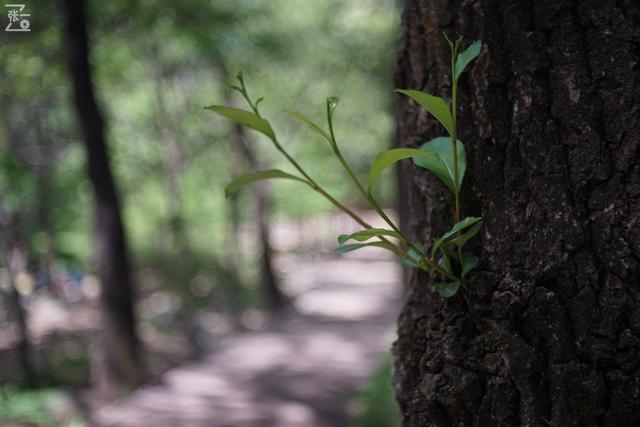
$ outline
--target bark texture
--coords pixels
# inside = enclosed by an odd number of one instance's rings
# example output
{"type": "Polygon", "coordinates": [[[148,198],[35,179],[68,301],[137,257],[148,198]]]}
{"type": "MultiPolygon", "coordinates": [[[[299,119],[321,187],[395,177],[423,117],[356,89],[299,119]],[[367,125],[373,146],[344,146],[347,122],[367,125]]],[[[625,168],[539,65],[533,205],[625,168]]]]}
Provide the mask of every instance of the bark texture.
{"type": "Polygon", "coordinates": [[[95,236],[98,271],[101,283],[101,364],[97,378],[105,393],[111,394],[117,391],[118,386],[140,383],[142,375],[139,357],[139,343],[136,333],[133,306],[133,295],[125,234],[120,212],[120,203],[110,167],[103,120],[95,98],[89,59],[90,54],[88,41],[85,2],[80,0],[65,0],[65,6],[67,22],[66,29],[70,60],[69,65],[73,85],[75,106],[87,154],[87,170],[94,194],[95,208],[95,236]]]}
{"type": "MultiPolygon", "coordinates": [[[[406,0],[395,82],[397,87],[424,90],[438,95],[449,92],[449,52],[441,31],[484,41],[481,55],[460,80],[459,117],[460,139],[465,143],[469,165],[463,186],[463,215],[482,215],[486,222],[474,249],[482,261],[469,286],[452,299],[443,300],[434,292],[433,279],[424,274],[413,275],[410,295],[399,320],[399,338],[394,346],[395,384],[405,426],[640,426],[640,49],[640,3],[634,0],[565,1],[561,0],[522,1],[512,0],[406,0]]],[[[411,228],[415,238],[429,243],[452,225],[451,196],[442,183],[421,169],[409,168],[411,228]]],[[[402,99],[400,106],[399,143],[413,148],[445,132],[417,105],[402,99]]]]}

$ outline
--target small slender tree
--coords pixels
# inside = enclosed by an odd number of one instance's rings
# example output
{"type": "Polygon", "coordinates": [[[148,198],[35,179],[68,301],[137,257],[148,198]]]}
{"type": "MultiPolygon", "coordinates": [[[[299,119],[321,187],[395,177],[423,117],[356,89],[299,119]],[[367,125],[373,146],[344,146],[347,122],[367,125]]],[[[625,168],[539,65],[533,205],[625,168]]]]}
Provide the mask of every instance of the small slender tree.
{"type": "Polygon", "coordinates": [[[91,71],[85,0],[65,0],[66,21],[66,39],[69,52],[69,68],[72,82],[76,112],[87,154],[87,168],[94,195],[95,209],[95,236],[98,273],[101,281],[101,360],[97,380],[106,392],[112,394],[121,385],[136,384],[141,380],[140,349],[134,314],[133,287],[130,278],[129,260],[118,195],[111,171],[105,137],[104,122],[95,97],[91,71]]]}
{"type": "MultiPolygon", "coordinates": [[[[273,310],[281,308],[287,304],[287,298],[280,288],[273,268],[272,257],[273,252],[270,240],[270,229],[268,224],[270,207],[270,201],[267,184],[263,182],[254,187],[255,201],[257,206],[255,219],[259,236],[261,278],[261,289],[265,299],[267,307],[273,310]]],[[[249,170],[255,171],[260,170],[262,166],[258,161],[249,143],[247,143],[244,128],[238,124],[233,124],[234,131],[233,144],[235,151],[236,149],[247,165],[249,170]]]]}
{"type": "Polygon", "coordinates": [[[10,215],[0,201],[0,253],[2,256],[0,259],[0,264],[6,267],[9,273],[10,285],[9,295],[7,299],[18,328],[18,334],[17,353],[24,380],[27,386],[31,387],[35,387],[37,383],[35,372],[32,361],[32,348],[29,337],[28,330],[28,322],[27,313],[22,304],[21,297],[16,286],[16,278],[21,273],[25,273],[27,264],[26,254],[18,236],[18,227],[15,216],[10,215]]]}

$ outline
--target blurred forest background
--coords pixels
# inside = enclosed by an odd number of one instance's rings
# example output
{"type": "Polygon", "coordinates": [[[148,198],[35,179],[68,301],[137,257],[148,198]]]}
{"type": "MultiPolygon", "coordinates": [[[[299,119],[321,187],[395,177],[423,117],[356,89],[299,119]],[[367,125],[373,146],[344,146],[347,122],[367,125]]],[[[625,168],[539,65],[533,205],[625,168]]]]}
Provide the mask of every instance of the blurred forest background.
{"type": "MultiPolygon", "coordinates": [[[[217,340],[241,328],[259,329],[271,311],[305,289],[279,279],[303,260],[310,261],[330,253],[343,224],[325,200],[289,182],[276,182],[225,201],[223,187],[232,177],[260,166],[288,168],[269,144],[202,109],[208,104],[231,104],[244,107],[240,98],[227,88],[241,69],[253,97],[265,96],[260,110],[271,120],[282,141],[333,194],[359,208],[357,193],[337,167],[331,153],[308,128],[285,114],[283,110],[298,111],[323,124],[326,96],[341,97],[335,120],[343,152],[360,176],[365,176],[374,154],[390,145],[395,131],[392,109],[391,72],[400,16],[397,0],[192,0],[168,2],[88,2],[88,30],[95,93],[104,118],[112,171],[120,199],[136,298],[137,325],[148,375],[156,375],[214,345],[217,340]]],[[[93,192],[86,172],[86,154],[74,105],[65,31],[64,7],[58,2],[27,2],[31,17],[31,33],[0,33],[0,230],[2,234],[0,266],[0,422],[21,419],[44,425],[74,425],[83,418],[72,411],[59,413],[70,393],[90,387],[100,285],[96,272],[93,192]]],[[[376,375],[365,393],[374,411],[391,401],[386,362],[376,375]]],[[[394,204],[395,182],[390,178],[380,182],[381,199],[387,208],[394,204]]],[[[392,425],[384,416],[369,413],[367,425],[392,425]]]]}

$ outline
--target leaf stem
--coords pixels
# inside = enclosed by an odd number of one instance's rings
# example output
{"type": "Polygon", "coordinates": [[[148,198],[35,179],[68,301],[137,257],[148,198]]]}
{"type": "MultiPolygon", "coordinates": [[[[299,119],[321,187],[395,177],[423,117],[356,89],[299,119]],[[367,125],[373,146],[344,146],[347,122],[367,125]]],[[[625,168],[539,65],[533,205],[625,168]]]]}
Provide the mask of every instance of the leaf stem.
{"type": "MultiPolygon", "coordinates": [[[[334,153],[351,179],[370,205],[387,224],[398,234],[405,245],[414,250],[429,269],[435,270],[447,277],[456,281],[458,279],[437,264],[428,258],[426,254],[411,241],[388,216],[373,197],[373,196],[367,193],[363,186],[355,175],[353,171],[342,155],[337,145],[331,124],[330,125],[330,133],[332,140],[334,153]]],[[[413,260],[405,254],[405,258],[411,261],[413,260]]],[[[386,240],[385,238],[378,236],[382,240],[386,240]]],[[[424,271],[429,271],[428,269],[424,271]]]]}
{"type": "MultiPolygon", "coordinates": [[[[431,260],[417,247],[408,239],[386,214],[372,196],[367,193],[338,149],[331,120],[329,120],[329,127],[334,153],[353,181],[358,189],[364,196],[369,203],[393,230],[397,232],[403,242],[420,256],[421,260],[418,266],[426,271],[435,270],[452,280],[460,280],[431,260]]],[[[364,228],[370,229],[374,228],[350,209],[341,203],[322,188],[282,146],[274,135],[272,141],[277,149],[303,176],[306,182],[312,189],[320,194],[324,197],[337,208],[345,213],[364,228]]],[[[241,74],[239,74],[238,79],[241,87],[233,87],[240,92],[256,115],[261,118],[257,105],[259,101],[254,104],[251,100],[249,96],[241,74]]],[[[380,240],[389,244],[395,249],[394,253],[399,256],[411,262],[415,262],[409,255],[396,245],[382,236],[377,236],[380,240]]]]}
{"type": "Polygon", "coordinates": [[[454,187],[455,209],[455,223],[458,223],[461,219],[460,203],[459,184],[458,151],[457,153],[457,121],[456,117],[457,103],[457,81],[455,77],[455,66],[459,44],[459,39],[454,45],[451,60],[452,98],[451,102],[452,124],[451,140],[454,169],[454,187]]]}
{"type": "MultiPolygon", "coordinates": [[[[452,89],[451,102],[452,124],[451,140],[452,148],[452,153],[454,168],[454,187],[455,209],[455,216],[454,214],[455,223],[458,223],[461,219],[460,195],[459,174],[457,144],[457,90],[456,67],[459,46],[462,39],[458,38],[454,44],[451,59],[451,79],[452,89]]],[[[462,269],[462,246],[458,245],[457,249],[459,262],[462,269]]]]}

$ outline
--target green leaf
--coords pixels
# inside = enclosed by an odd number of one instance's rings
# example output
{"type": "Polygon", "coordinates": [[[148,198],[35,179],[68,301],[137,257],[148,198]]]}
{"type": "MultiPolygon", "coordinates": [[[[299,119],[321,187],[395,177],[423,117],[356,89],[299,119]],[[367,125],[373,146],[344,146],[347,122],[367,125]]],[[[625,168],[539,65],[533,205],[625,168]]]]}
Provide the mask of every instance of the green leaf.
{"type": "Polygon", "coordinates": [[[470,253],[464,253],[462,259],[462,270],[461,277],[463,278],[478,265],[479,261],[479,258],[474,255],[470,253]]]}
{"type": "MultiPolygon", "coordinates": [[[[453,193],[454,189],[454,166],[451,139],[447,137],[439,137],[429,141],[421,146],[420,150],[435,154],[435,156],[429,157],[419,157],[412,159],[416,165],[431,171],[443,181],[453,193]]],[[[461,188],[467,165],[466,152],[463,143],[458,139],[456,143],[457,149],[458,171],[458,189],[461,188]]]]}
{"type": "MultiPolygon", "coordinates": [[[[413,249],[411,248],[406,251],[406,254],[410,259],[403,258],[405,257],[398,256],[399,261],[404,265],[411,268],[417,268],[422,261],[421,256],[413,249]]],[[[414,243],[412,244],[420,250],[420,251],[424,252],[424,246],[420,243],[414,243]]]]}
{"type": "Polygon", "coordinates": [[[409,249],[407,252],[408,259],[404,257],[398,256],[400,263],[407,267],[413,268],[417,268],[419,265],[421,261],[421,259],[417,252],[413,249],[409,249]]]}
{"type": "Polygon", "coordinates": [[[436,284],[436,289],[439,295],[444,298],[448,298],[454,296],[458,291],[460,286],[460,282],[456,281],[455,282],[436,284]]]}
{"type": "Polygon", "coordinates": [[[463,52],[458,55],[455,65],[455,79],[457,80],[469,63],[478,56],[481,50],[482,45],[479,40],[474,42],[463,52]]]}
{"type": "Polygon", "coordinates": [[[247,186],[259,180],[280,178],[296,180],[304,183],[308,183],[303,179],[277,169],[273,169],[271,170],[267,170],[250,173],[240,176],[235,179],[225,187],[225,195],[227,198],[234,193],[247,186]]]}
{"type": "Polygon", "coordinates": [[[268,121],[258,116],[252,112],[236,108],[217,105],[203,107],[207,110],[210,110],[227,118],[232,120],[237,123],[244,125],[264,134],[272,140],[275,140],[275,135],[268,121]]]}
{"type": "Polygon", "coordinates": [[[371,193],[374,183],[382,171],[400,160],[415,157],[430,157],[435,158],[436,154],[422,150],[409,148],[398,148],[381,152],[377,155],[372,164],[370,171],[368,182],[368,192],[371,193]]]}
{"type": "Polygon", "coordinates": [[[296,112],[289,111],[285,111],[286,113],[295,118],[307,124],[309,127],[311,129],[320,135],[326,140],[333,146],[333,143],[329,134],[309,119],[303,115],[296,112]]]}
{"type": "Polygon", "coordinates": [[[377,228],[371,228],[358,231],[349,235],[343,235],[339,236],[338,241],[341,245],[350,240],[365,241],[373,237],[384,236],[389,236],[391,237],[400,238],[399,234],[393,230],[377,228]]]}
{"type": "MultiPolygon", "coordinates": [[[[456,233],[482,221],[482,217],[467,217],[462,220],[454,225],[451,230],[444,234],[443,236],[436,240],[432,249],[432,258],[434,257],[436,252],[440,245],[451,242],[456,234],[456,233]]],[[[476,230],[474,234],[478,232],[476,230]]]]}
{"type": "Polygon", "coordinates": [[[403,90],[397,89],[394,91],[407,95],[424,107],[428,111],[441,123],[451,135],[453,132],[453,122],[450,110],[448,105],[444,99],[416,90],[403,90]]]}
{"type": "Polygon", "coordinates": [[[476,235],[482,227],[482,223],[477,223],[467,231],[463,233],[456,237],[449,240],[450,243],[454,243],[461,247],[470,239],[476,235]]]}
{"type": "Polygon", "coordinates": [[[448,42],[450,49],[450,50],[453,54],[454,48],[454,43],[449,37],[447,33],[443,31],[443,35],[447,42],[448,42]]]}
{"type": "Polygon", "coordinates": [[[333,116],[336,108],[339,102],[339,97],[329,97],[326,99],[327,117],[327,122],[329,127],[330,133],[330,140],[331,144],[334,148],[337,152],[337,144],[334,137],[333,124],[333,116]]]}
{"type": "Polygon", "coordinates": [[[446,243],[439,246],[439,248],[443,255],[443,266],[446,271],[454,275],[456,274],[453,269],[452,261],[456,261],[456,265],[459,265],[458,257],[456,252],[451,250],[446,243]]]}
{"type": "Polygon", "coordinates": [[[390,251],[398,255],[396,249],[391,243],[386,242],[378,241],[380,242],[359,243],[342,245],[334,249],[334,253],[339,254],[347,253],[364,247],[379,247],[390,251]]]}
{"type": "Polygon", "coordinates": [[[413,268],[417,268],[418,266],[417,262],[413,260],[409,260],[403,257],[399,256],[397,256],[398,261],[404,266],[406,267],[413,268]]]}
{"type": "Polygon", "coordinates": [[[328,121],[331,122],[333,118],[334,112],[340,100],[339,98],[334,96],[335,97],[329,97],[326,99],[327,109],[328,121]]]}

